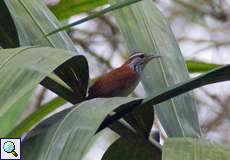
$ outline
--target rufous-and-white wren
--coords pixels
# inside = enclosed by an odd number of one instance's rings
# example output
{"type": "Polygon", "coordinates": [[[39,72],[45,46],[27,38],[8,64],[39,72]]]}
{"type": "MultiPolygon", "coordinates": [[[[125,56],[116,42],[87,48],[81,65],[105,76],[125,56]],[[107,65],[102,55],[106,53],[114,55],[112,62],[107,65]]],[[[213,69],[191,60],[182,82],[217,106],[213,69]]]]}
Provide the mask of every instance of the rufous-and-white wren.
{"type": "Polygon", "coordinates": [[[151,60],[155,58],[159,58],[160,56],[149,55],[145,53],[139,52],[135,52],[137,53],[132,54],[129,58],[124,64],[117,68],[103,75],[96,80],[93,85],[89,88],[88,95],[87,99],[90,99],[100,97],[124,97],[129,95],[129,94],[133,92],[133,91],[139,83],[141,74],[147,63],[151,60]]]}

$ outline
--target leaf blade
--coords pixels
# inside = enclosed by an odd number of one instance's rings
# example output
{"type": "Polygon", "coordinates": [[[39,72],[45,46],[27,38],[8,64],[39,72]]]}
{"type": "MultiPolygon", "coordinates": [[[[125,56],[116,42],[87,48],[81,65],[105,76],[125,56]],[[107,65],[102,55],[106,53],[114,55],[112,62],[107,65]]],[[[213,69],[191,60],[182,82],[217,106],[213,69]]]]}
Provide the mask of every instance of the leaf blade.
{"type": "MultiPolygon", "coordinates": [[[[48,46],[61,49],[65,49],[71,51],[71,53],[76,55],[78,53],[76,48],[72,41],[65,31],[60,32],[48,37],[44,37],[45,34],[47,34],[55,29],[59,28],[61,26],[58,20],[46,6],[43,1],[35,0],[17,0],[19,1],[11,0],[4,0],[12,16],[16,26],[19,37],[20,45],[23,46],[39,45],[40,46],[48,46]]],[[[86,71],[85,73],[85,77],[88,77],[88,65],[82,65],[81,68],[86,71]]],[[[79,76],[79,81],[75,81],[76,85],[80,81],[84,85],[85,85],[85,79],[79,76]]],[[[88,86],[82,86],[84,89],[88,86]]],[[[55,52],[54,55],[55,57],[55,52]]]]}
{"type": "Polygon", "coordinates": [[[217,64],[212,64],[198,61],[188,60],[187,62],[186,60],[187,67],[190,73],[205,72],[216,68],[222,66],[217,64]]]}
{"type": "MultiPolygon", "coordinates": [[[[1,82],[0,87],[1,92],[0,95],[0,126],[4,126],[5,121],[4,120],[4,114],[26,94],[36,87],[43,78],[49,74],[61,63],[73,56],[73,55],[68,52],[61,50],[50,48],[45,47],[41,48],[33,47],[22,47],[24,48],[8,49],[4,49],[0,50],[0,78],[1,82]],[[56,57],[51,56],[55,51],[56,57]]],[[[0,135],[3,136],[11,129],[16,125],[12,124],[10,128],[6,129],[2,128],[0,131],[0,135]]]]}
{"type": "Polygon", "coordinates": [[[24,120],[11,131],[6,137],[20,137],[37,123],[43,118],[47,115],[52,111],[58,107],[59,107],[67,102],[66,101],[59,97],[57,97],[46,104],[42,106],[36,111],[33,113],[28,117],[24,120]]]}
{"type": "MultiPolygon", "coordinates": [[[[147,94],[156,94],[164,88],[166,88],[181,81],[188,80],[189,76],[179,49],[171,30],[168,25],[165,19],[160,12],[155,6],[153,1],[149,0],[144,0],[144,1],[122,9],[115,11],[115,16],[123,35],[130,54],[136,51],[145,52],[149,54],[156,54],[161,56],[160,60],[151,61],[146,68],[142,77],[142,83],[147,94]]],[[[186,94],[163,103],[162,103],[154,108],[168,136],[185,136],[200,137],[200,131],[195,103],[191,94],[186,94]],[[188,105],[190,107],[184,107],[188,105]]],[[[110,0],[110,3],[119,2],[123,0],[110,0]]]]}
{"type": "Polygon", "coordinates": [[[220,144],[216,144],[204,139],[183,138],[182,138],[168,138],[170,139],[166,139],[166,141],[163,147],[163,160],[176,160],[185,159],[186,156],[186,160],[200,160],[205,159],[214,160],[218,159],[219,160],[224,160],[229,159],[230,153],[230,146],[220,144]]]}
{"type": "Polygon", "coordinates": [[[137,143],[132,143],[123,138],[120,138],[114,142],[107,150],[103,156],[102,160],[118,160],[116,159],[123,160],[138,160],[142,159],[147,160],[153,160],[151,159],[158,160],[156,159],[160,160],[162,158],[155,156],[158,154],[160,154],[161,153],[153,152],[153,150],[140,143],[136,142],[137,143]]]}
{"type": "Polygon", "coordinates": [[[57,17],[57,18],[62,20],[63,19],[69,18],[71,16],[84,12],[88,11],[102,5],[105,5],[107,2],[107,0],[73,0],[61,0],[57,5],[53,6],[50,7],[53,12],[57,17]]]}
{"type": "MultiPolygon", "coordinates": [[[[87,144],[91,141],[90,140],[94,135],[96,131],[100,124],[107,115],[114,109],[125,103],[137,100],[133,98],[124,98],[118,97],[116,98],[101,98],[95,99],[81,103],[78,107],[73,109],[70,113],[68,113],[62,121],[54,131],[52,129],[52,135],[50,136],[51,140],[50,141],[46,139],[47,146],[45,150],[42,154],[38,152],[41,157],[40,159],[67,159],[65,158],[72,159],[80,159],[83,154],[84,149],[88,148],[87,144]]],[[[44,147],[40,146],[41,150],[44,147]]]]}
{"type": "Polygon", "coordinates": [[[104,14],[108,12],[110,12],[117,9],[124,7],[133,3],[135,3],[140,1],[142,0],[128,0],[126,1],[112,5],[111,6],[101,10],[102,11],[95,12],[95,13],[88,16],[72,23],[61,27],[47,34],[45,34],[45,37],[47,37],[59,32],[67,29],[74,26],[85,22],[95,18],[104,14]]]}

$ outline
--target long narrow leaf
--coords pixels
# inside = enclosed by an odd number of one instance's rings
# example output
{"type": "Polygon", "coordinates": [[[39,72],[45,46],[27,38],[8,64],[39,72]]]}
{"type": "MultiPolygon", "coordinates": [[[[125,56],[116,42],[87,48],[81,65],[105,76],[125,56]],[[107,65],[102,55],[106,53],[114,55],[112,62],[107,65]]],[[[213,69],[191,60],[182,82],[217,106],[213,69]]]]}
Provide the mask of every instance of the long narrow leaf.
{"type": "Polygon", "coordinates": [[[88,65],[87,61],[84,56],[79,55],[79,56],[71,58],[54,70],[54,72],[59,78],[55,76],[50,77],[46,77],[41,83],[41,84],[65,99],[71,103],[74,104],[81,102],[84,97],[86,96],[86,92],[88,87],[88,82],[89,78],[88,71],[89,73],[88,65]],[[84,67],[84,70],[81,68],[84,67]],[[64,81],[65,83],[62,82],[64,81]]]}
{"type": "Polygon", "coordinates": [[[84,12],[88,11],[97,7],[103,5],[107,3],[107,0],[61,0],[57,5],[50,7],[53,12],[57,17],[59,19],[65,19],[70,17],[71,16],[84,12]]]}
{"type": "Polygon", "coordinates": [[[131,112],[125,116],[124,115],[124,119],[137,131],[137,133],[141,135],[147,139],[149,138],[149,135],[151,131],[153,125],[154,119],[154,112],[153,107],[146,105],[142,105],[142,107],[135,110],[131,112]]]}
{"type": "Polygon", "coordinates": [[[149,103],[154,105],[162,102],[170,98],[174,97],[192,90],[199,87],[210,84],[218,82],[226,81],[230,80],[230,65],[225,65],[227,66],[220,67],[205,74],[197,77],[193,79],[189,80],[185,82],[180,83],[168,89],[157,96],[152,95],[148,97],[148,98],[144,100],[146,103],[149,103]]]}
{"type": "Polygon", "coordinates": [[[45,35],[45,37],[47,37],[54,34],[67,29],[74,26],[85,22],[100,16],[108,12],[110,12],[117,9],[124,7],[133,3],[135,3],[139,1],[142,1],[140,0],[126,0],[126,1],[112,5],[109,7],[98,12],[96,12],[93,14],[86,17],[82,19],[67,25],[53,31],[45,35]]]}
{"type": "MultiPolygon", "coordinates": [[[[59,124],[64,118],[73,108],[77,107],[76,105],[69,108],[67,108],[46,118],[42,121],[36,125],[34,125],[38,122],[36,122],[29,127],[34,127],[28,132],[25,134],[25,133],[29,128],[22,128],[22,129],[18,135],[19,136],[23,137],[22,140],[23,142],[26,141],[32,137],[39,135],[43,135],[55,126],[59,124]]],[[[40,116],[40,119],[36,119],[40,121],[43,117],[40,116]]],[[[27,125],[27,123],[31,123],[28,121],[23,125],[27,125]]],[[[31,117],[32,119],[34,118],[32,117],[31,117]]],[[[38,114],[37,117],[39,116],[38,114]]]]}
{"type": "Polygon", "coordinates": [[[40,106],[40,108],[27,118],[24,120],[9,133],[6,137],[20,137],[26,132],[30,129],[43,118],[47,115],[52,111],[58,107],[59,107],[67,102],[66,101],[59,97],[57,97],[46,104],[42,106],[40,106]]]}
{"type": "MultiPolygon", "coordinates": [[[[142,83],[148,95],[159,93],[163,89],[171,86],[182,81],[188,80],[189,76],[184,61],[172,32],[164,17],[156,7],[152,0],[143,0],[143,1],[128,7],[115,11],[115,16],[123,35],[130,54],[136,51],[141,51],[150,54],[156,54],[161,55],[161,59],[150,62],[147,66],[142,77],[142,83]]],[[[200,131],[195,103],[192,94],[185,94],[175,98],[161,104],[154,108],[168,136],[185,136],[200,137],[200,131]]],[[[124,1],[122,0],[109,0],[112,4],[124,1]]]]}
{"type": "Polygon", "coordinates": [[[27,106],[29,103],[34,91],[34,89],[31,90],[27,92],[29,93],[26,93],[20,97],[18,97],[14,104],[12,104],[9,108],[4,114],[5,115],[0,116],[0,121],[1,119],[0,126],[1,124],[0,134],[4,135],[13,129],[17,124],[18,123],[21,116],[25,110],[27,106]]]}
{"type": "Polygon", "coordinates": [[[79,57],[74,57],[70,59],[61,65],[56,69],[55,69],[54,73],[62,79],[73,91],[76,98],[83,98],[86,96],[86,92],[88,87],[89,74],[87,73],[89,72],[88,65],[87,61],[84,56],[77,56],[79,57]],[[84,67],[84,71],[83,69],[80,69],[84,67]]]}
{"type": "MultiPolygon", "coordinates": [[[[19,37],[21,47],[22,46],[35,45],[44,46],[48,46],[56,48],[65,49],[71,51],[72,54],[77,54],[76,48],[71,40],[65,31],[60,32],[48,37],[43,36],[58,28],[60,28],[60,24],[56,18],[45,5],[43,1],[37,0],[5,0],[5,2],[10,11],[15,23],[19,37]]],[[[87,88],[88,84],[86,84],[85,78],[77,77],[75,83],[82,83],[78,85],[86,85],[81,88],[87,88]]],[[[87,65],[81,65],[81,70],[85,70],[84,77],[88,77],[87,65]]],[[[78,75],[77,73],[70,73],[72,74],[67,76],[78,75]]],[[[56,56],[54,52],[54,56],[56,56]]]]}
{"type": "Polygon", "coordinates": [[[182,138],[168,138],[170,139],[166,139],[166,141],[163,147],[163,158],[162,160],[208,160],[228,160],[230,156],[230,146],[228,145],[219,144],[211,142],[207,140],[202,139],[182,138]]]}
{"type": "Polygon", "coordinates": [[[56,94],[64,99],[69,102],[73,104],[74,104],[78,101],[75,100],[77,100],[76,96],[75,96],[73,91],[64,85],[62,84],[64,83],[58,83],[58,82],[54,80],[49,77],[45,77],[40,83],[42,85],[52,91],[56,94]]]}
{"type": "MultiPolygon", "coordinates": [[[[83,153],[91,139],[94,135],[96,131],[100,124],[107,115],[113,110],[121,105],[136,100],[132,98],[108,98],[106,99],[95,99],[81,103],[78,107],[74,109],[69,113],[66,116],[63,120],[58,126],[53,129],[49,130],[45,137],[43,134],[43,139],[39,139],[39,135],[28,140],[27,143],[34,139],[33,147],[37,149],[39,145],[39,149],[33,152],[34,156],[37,155],[38,159],[46,160],[53,159],[62,160],[69,159],[67,160],[77,159],[81,159],[83,153]],[[41,141],[36,141],[37,138],[41,141]]],[[[24,145],[26,149],[27,147],[26,141],[24,145]]],[[[24,149],[24,153],[28,153],[24,149]]]]}
{"type": "Polygon", "coordinates": [[[111,145],[103,156],[102,160],[154,160],[161,160],[160,156],[159,154],[159,158],[156,158],[159,153],[155,152],[154,152],[149,148],[145,147],[142,145],[138,143],[132,144],[134,143],[131,143],[125,139],[123,138],[119,138],[118,140],[111,145]]]}
{"type": "MultiPolygon", "coordinates": [[[[20,109],[20,105],[26,105],[17,103],[17,102],[24,98],[26,94],[36,87],[43,78],[51,73],[55,68],[66,60],[72,57],[74,55],[69,52],[62,50],[51,48],[45,47],[41,48],[33,47],[25,47],[27,48],[7,49],[1,49],[0,52],[0,91],[1,89],[0,96],[0,125],[1,127],[0,132],[0,136],[3,136],[9,132],[16,124],[16,122],[10,125],[8,123],[5,118],[5,114],[10,110],[12,106],[17,105],[20,109]],[[55,57],[52,55],[55,53],[55,57]]],[[[11,112],[10,114],[12,115],[15,113],[11,112]]]]}
{"type": "MultiPolygon", "coordinates": [[[[35,135],[40,134],[45,131],[51,126],[55,124],[60,122],[66,115],[67,114],[74,108],[76,107],[72,106],[57,113],[45,119],[37,125],[30,131],[29,132],[24,138],[24,140],[25,140],[35,135]]],[[[139,105],[140,104],[142,100],[138,100],[140,101],[135,101],[131,103],[131,102],[124,105],[122,105],[118,108],[124,108],[128,107],[128,108],[135,105],[139,105]]],[[[98,128],[97,133],[106,127],[107,127],[107,123],[110,123],[110,121],[106,121],[110,116],[109,114],[105,119],[106,123],[101,123],[99,127],[98,128]]],[[[41,113],[37,113],[36,117],[37,116],[38,118],[38,116],[42,118],[42,116],[38,115],[41,113]]],[[[24,130],[23,132],[20,133],[24,133],[28,130],[24,130]]],[[[27,125],[26,123],[23,125],[27,125]]],[[[19,135],[17,136],[21,136],[23,135],[19,135]]],[[[27,118],[30,119],[30,117],[27,118]]],[[[31,117],[32,119],[34,118],[32,117],[31,117]]],[[[29,121],[26,122],[29,123],[29,121]]],[[[36,123],[38,122],[37,120],[36,123]]],[[[77,106],[76,104],[75,106],[77,106]]],[[[47,108],[46,110],[48,110],[47,108]]],[[[40,118],[39,120],[41,120],[40,118]]]]}
{"type": "Polygon", "coordinates": [[[26,45],[30,45],[51,46],[57,48],[65,49],[73,51],[74,52],[71,52],[76,54],[76,50],[71,40],[68,36],[65,31],[61,32],[49,37],[50,38],[45,38],[41,39],[44,35],[48,33],[54,29],[60,27],[60,23],[58,21],[55,17],[44,4],[42,1],[34,0],[16,0],[18,1],[12,0],[4,0],[14,20],[14,22],[16,26],[18,34],[19,34],[20,46],[26,45]]]}
{"type": "Polygon", "coordinates": [[[198,61],[188,60],[187,62],[186,60],[187,67],[190,73],[193,73],[206,72],[210,70],[218,67],[222,65],[215,64],[211,64],[203,62],[198,61]]]}

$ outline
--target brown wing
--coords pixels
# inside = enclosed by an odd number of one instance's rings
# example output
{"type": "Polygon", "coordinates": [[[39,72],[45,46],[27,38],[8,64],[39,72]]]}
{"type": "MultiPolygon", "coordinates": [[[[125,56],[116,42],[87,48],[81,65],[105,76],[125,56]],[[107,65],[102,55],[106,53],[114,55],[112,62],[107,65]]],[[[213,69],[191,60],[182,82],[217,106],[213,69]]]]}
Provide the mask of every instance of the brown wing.
{"type": "Polygon", "coordinates": [[[123,66],[121,67],[116,69],[106,74],[101,77],[90,87],[89,92],[89,96],[90,98],[101,97],[107,97],[122,96],[126,96],[130,94],[135,88],[139,81],[139,75],[128,66],[123,66]]]}

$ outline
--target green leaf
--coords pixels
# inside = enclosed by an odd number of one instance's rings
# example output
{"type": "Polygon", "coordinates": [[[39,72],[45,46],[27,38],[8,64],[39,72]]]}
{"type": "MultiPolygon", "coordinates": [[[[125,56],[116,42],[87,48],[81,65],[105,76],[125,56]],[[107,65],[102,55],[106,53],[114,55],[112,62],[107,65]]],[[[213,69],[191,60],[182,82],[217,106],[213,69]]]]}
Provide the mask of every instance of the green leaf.
{"type": "Polygon", "coordinates": [[[104,5],[107,3],[107,0],[61,0],[57,5],[53,6],[50,7],[53,12],[57,17],[59,19],[65,19],[70,17],[71,16],[84,12],[91,10],[99,6],[104,5]]]}
{"type": "Polygon", "coordinates": [[[102,160],[154,160],[161,160],[161,154],[159,153],[154,152],[149,148],[139,143],[132,143],[123,138],[120,138],[110,146],[103,156],[102,160]],[[159,156],[156,155],[159,154],[159,156]]]}
{"type": "MultiPolygon", "coordinates": [[[[145,0],[131,6],[115,11],[115,16],[124,38],[130,54],[131,53],[138,51],[144,52],[150,54],[162,55],[158,60],[151,61],[146,67],[142,79],[142,83],[148,96],[153,94],[155,95],[161,91],[180,82],[188,80],[189,78],[188,72],[186,68],[185,63],[175,39],[175,38],[169,26],[164,17],[155,6],[153,0],[145,0]]],[[[184,95],[174,98],[155,107],[155,110],[159,118],[162,125],[168,136],[185,136],[200,137],[200,130],[198,122],[198,118],[194,99],[191,94],[184,94],[184,95]]],[[[124,1],[122,0],[110,0],[111,5],[112,4],[124,1]]]]}
{"type": "Polygon", "coordinates": [[[163,147],[163,160],[225,160],[229,159],[230,155],[230,147],[229,145],[217,144],[203,139],[183,138],[168,138],[164,144],[163,147]]]}
{"type": "Polygon", "coordinates": [[[43,155],[46,151],[49,145],[46,143],[50,141],[53,135],[53,134],[57,128],[58,127],[58,123],[56,123],[45,132],[39,135],[22,142],[22,147],[23,145],[21,152],[23,156],[24,159],[33,160],[31,159],[40,160],[46,160],[44,159],[43,158],[44,155],[43,155]]]}
{"type": "Polygon", "coordinates": [[[57,77],[54,81],[53,79],[49,77],[45,77],[40,83],[42,85],[52,91],[59,96],[63,98],[67,101],[73,104],[75,104],[75,103],[77,99],[75,95],[74,94],[74,93],[71,88],[70,88],[62,81],[58,78],[57,77]],[[56,80],[58,81],[55,81],[56,80]]]}
{"type": "MultiPolygon", "coordinates": [[[[67,114],[74,108],[76,107],[74,106],[67,108],[59,112],[55,113],[50,116],[49,116],[37,124],[35,123],[36,125],[24,135],[20,135],[23,136],[23,140],[23,141],[27,141],[27,139],[31,139],[30,138],[35,136],[39,134],[39,135],[43,135],[43,133],[49,131],[50,129],[51,128],[56,125],[60,123],[60,121],[62,121],[67,114]]],[[[27,130],[22,130],[22,132],[20,134],[25,132],[27,130]]],[[[29,123],[28,120],[27,122],[29,123]]],[[[28,124],[23,124],[26,125],[28,124]]]]}
{"type": "Polygon", "coordinates": [[[59,97],[58,97],[45,104],[42,106],[40,106],[38,110],[37,110],[24,120],[11,131],[6,137],[20,137],[30,129],[36,124],[40,121],[52,111],[66,103],[66,101],[59,97]]]}
{"type": "Polygon", "coordinates": [[[90,20],[105,14],[108,12],[124,7],[128,5],[130,5],[137,2],[142,1],[140,0],[128,0],[112,5],[111,6],[101,10],[102,11],[95,12],[95,13],[88,16],[77,21],[72,23],[59,28],[45,35],[45,37],[47,37],[54,34],[67,29],[74,26],[90,20]]]}
{"type": "Polygon", "coordinates": [[[220,67],[211,71],[207,72],[209,73],[204,74],[192,79],[175,85],[161,92],[156,96],[153,94],[147,98],[145,99],[143,103],[148,103],[154,105],[162,102],[170,98],[174,97],[192,90],[202,86],[218,82],[226,81],[230,80],[230,65],[225,65],[227,66],[220,67]]]}
{"type": "Polygon", "coordinates": [[[18,1],[12,0],[5,0],[5,2],[12,16],[18,32],[20,42],[20,46],[37,45],[44,46],[48,46],[56,48],[64,49],[72,51],[76,54],[76,50],[73,44],[73,43],[65,31],[58,33],[53,35],[48,38],[44,37],[44,35],[61,26],[60,25],[60,24],[56,18],[49,10],[42,1],[38,0],[16,0],[18,1]]]}
{"type": "Polygon", "coordinates": [[[19,46],[19,42],[16,29],[14,23],[10,14],[6,6],[4,1],[0,1],[0,34],[0,46],[2,46],[2,48],[12,48],[17,47],[19,46]]]}
{"type": "Polygon", "coordinates": [[[187,67],[190,73],[205,72],[218,67],[222,65],[215,64],[211,64],[203,62],[198,61],[188,60],[187,62],[186,60],[187,67]]]}
{"type": "Polygon", "coordinates": [[[133,129],[126,129],[129,127],[126,125],[122,124],[122,121],[116,121],[118,122],[113,122],[109,127],[116,132],[121,136],[121,138],[110,146],[106,154],[103,158],[106,159],[117,159],[115,158],[122,159],[133,159],[135,157],[141,159],[148,159],[161,160],[161,155],[162,153],[160,144],[154,140],[150,141],[148,137],[142,137],[144,136],[137,134],[136,131],[131,130],[133,129]],[[121,156],[123,154],[122,158],[117,158],[121,156]]]}
{"type": "MultiPolygon", "coordinates": [[[[62,160],[66,159],[70,160],[75,159],[81,159],[83,154],[84,150],[88,148],[88,144],[100,125],[104,118],[113,110],[121,105],[137,100],[133,98],[122,98],[118,97],[116,98],[101,98],[95,99],[88,101],[86,101],[80,104],[65,116],[65,117],[60,123],[53,126],[46,134],[44,133],[36,136],[29,139],[23,144],[24,148],[24,155],[29,156],[33,155],[38,159],[46,160],[51,159],[57,159],[62,160]],[[32,151],[26,150],[29,149],[28,145],[31,145],[31,140],[35,150],[32,151]],[[38,138],[41,136],[43,138],[38,138]]],[[[26,156],[25,159],[29,159],[26,156]]]]}
{"type": "Polygon", "coordinates": [[[88,71],[89,73],[88,64],[86,58],[83,56],[77,56],[79,57],[74,57],[70,59],[61,65],[56,69],[55,69],[54,73],[58,76],[72,89],[74,93],[75,99],[79,98],[77,97],[83,98],[86,96],[88,87],[89,76],[88,71]],[[81,69],[82,68],[84,69],[81,69]]]}
{"type": "Polygon", "coordinates": [[[0,133],[0,137],[6,135],[16,124],[14,123],[9,126],[6,121],[5,116],[9,116],[9,114],[14,115],[14,112],[7,112],[13,107],[18,107],[20,108],[26,104],[24,103],[19,103],[22,99],[26,98],[29,92],[36,87],[43,78],[52,72],[55,68],[66,60],[74,55],[64,50],[57,49],[45,47],[23,47],[25,48],[9,49],[1,49],[0,52],[0,92],[0,124],[1,128],[0,133]],[[52,55],[55,53],[55,57],[52,55]]]}
{"type": "MultiPolygon", "coordinates": [[[[60,27],[60,23],[52,13],[45,5],[42,0],[16,0],[18,1],[12,0],[5,0],[5,4],[6,3],[10,11],[16,25],[17,31],[19,35],[20,45],[22,46],[35,45],[44,46],[48,46],[56,48],[65,49],[73,52],[70,53],[76,54],[77,52],[76,48],[70,38],[65,31],[54,34],[48,37],[43,36],[60,27]]],[[[76,78],[80,81],[75,81],[77,85],[85,89],[87,85],[85,85],[87,81],[81,76],[76,78]],[[80,86],[83,84],[84,86],[80,86]],[[77,83],[80,82],[80,84],[77,83]]],[[[82,65],[81,68],[82,71],[78,70],[80,72],[85,71],[83,77],[88,77],[88,65],[82,65]]],[[[54,89],[49,82],[49,86],[45,85],[48,88],[54,89]]],[[[70,75],[66,74],[69,78],[73,75],[72,71],[70,75]]],[[[79,74],[74,72],[74,76],[79,74]]],[[[86,93],[86,90],[82,92],[86,93]]],[[[53,56],[55,56],[55,52],[54,54],[53,56]]]]}
{"type": "MultiPolygon", "coordinates": [[[[74,108],[76,107],[74,106],[70,107],[69,107],[61,111],[50,116],[42,121],[31,130],[29,132],[25,137],[24,139],[26,139],[30,138],[30,137],[35,135],[40,134],[48,129],[48,128],[56,123],[59,123],[66,115],[67,114],[74,108]]],[[[142,100],[138,100],[140,101],[135,101],[131,103],[131,102],[127,104],[121,106],[118,108],[126,108],[132,106],[138,105],[140,104],[142,100]]],[[[105,120],[102,122],[97,131],[98,132],[107,127],[107,123],[109,123],[110,122],[106,121],[110,116],[111,115],[107,116],[105,120]],[[105,121],[106,123],[103,122],[105,121]]],[[[119,127],[118,127],[119,129],[121,128],[119,127]]]]}
{"type": "Polygon", "coordinates": [[[87,61],[85,57],[81,55],[79,55],[79,56],[71,58],[54,70],[54,73],[58,76],[52,75],[50,76],[52,77],[46,77],[40,84],[48,88],[55,93],[73,104],[76,104],[82,101],[86,95],[88,86],[89,76],[88,71],[89,73],[88,65],[87,61]]]}
{"type": "Polygon", "coordinates": [[[132,111],[123,118],[139,133],[137,134],[139,134],[143,136],[147,139],[148,139],[149,135],[153,125],[154,117],[154,110],[152,106],[150,105],[151,106],[145,105],[141,105],[143,106],[136,109],[137,110],[132,111]]]}
{"type": "Polygon", "coordinates": [[[5,115],[0,116],[0,117],[1,123],[0,121],[1,129],[0,134],[9,132],[10,131],[14,128],[19,121],[19,120],[21,116],[25,110],[34,91],[34,89],[32,89],[32,90],[18,98],[18,100],[13,104],[10,107],[4,114],[5,115]]]}

